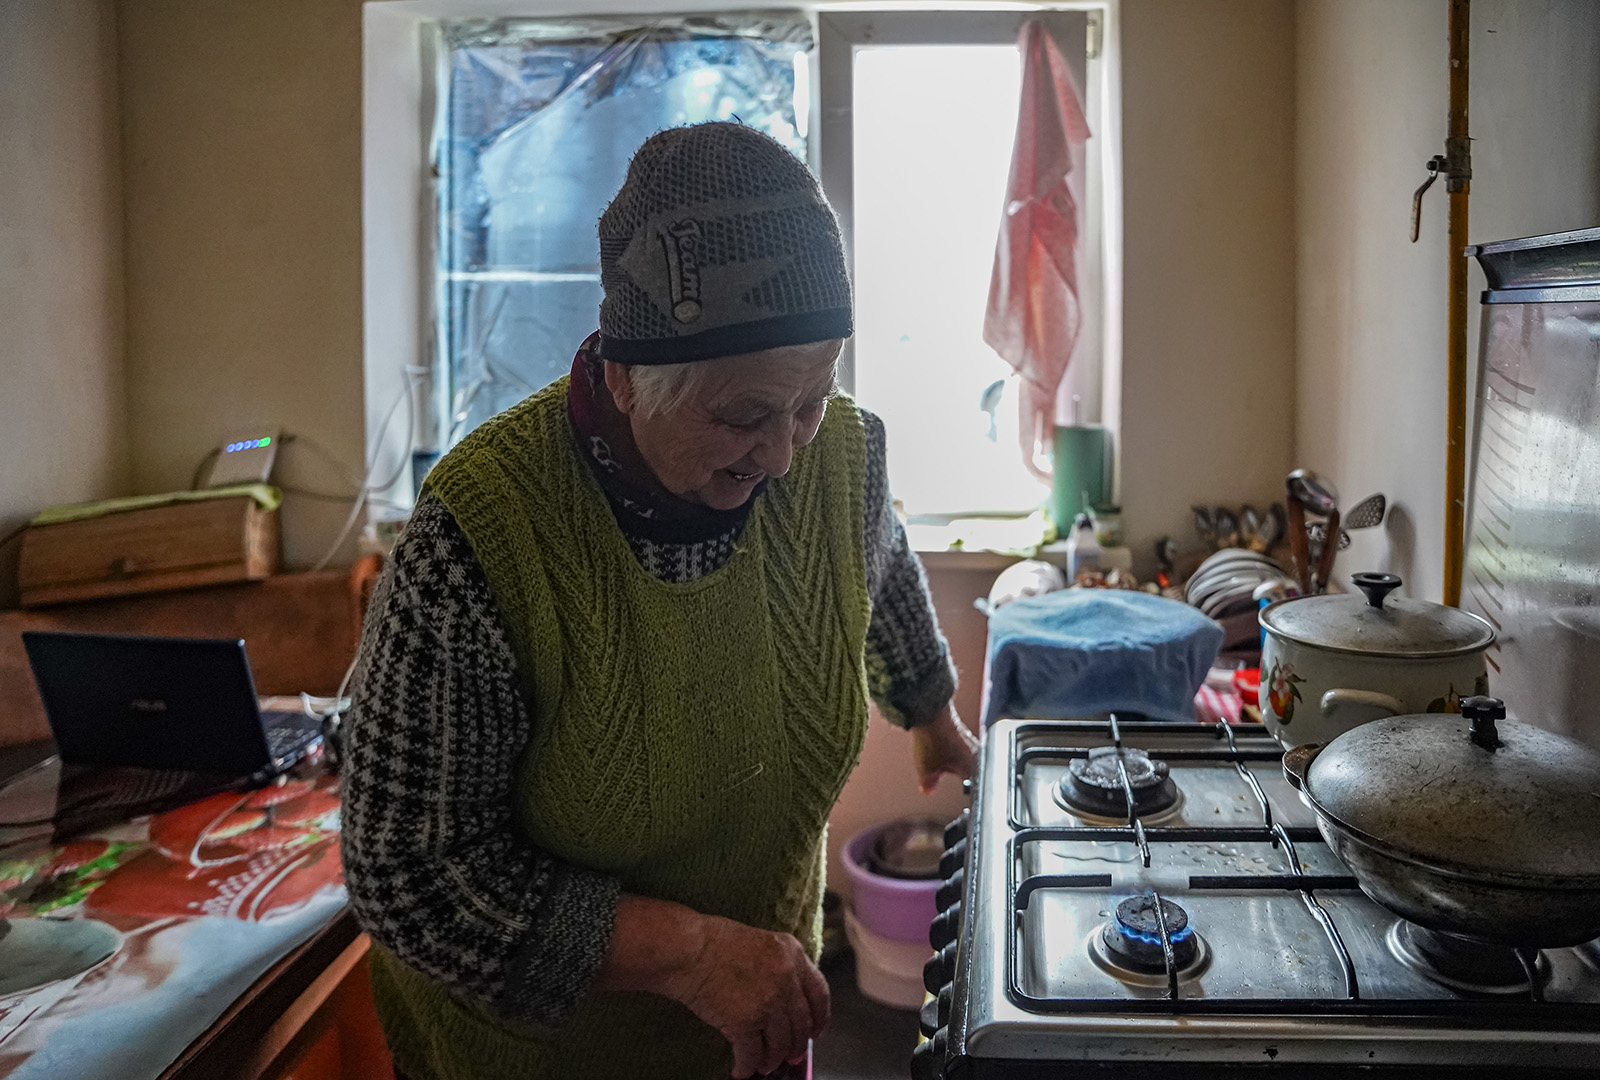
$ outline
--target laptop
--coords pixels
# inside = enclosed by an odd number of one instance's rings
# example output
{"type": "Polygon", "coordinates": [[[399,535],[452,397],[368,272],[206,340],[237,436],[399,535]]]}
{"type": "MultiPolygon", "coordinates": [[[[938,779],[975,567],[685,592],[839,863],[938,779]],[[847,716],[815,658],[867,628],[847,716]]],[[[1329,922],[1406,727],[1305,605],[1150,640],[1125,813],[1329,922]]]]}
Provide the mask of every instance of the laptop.
{"type": "Polygon", "coordinates": [[[124,767],[264,780],[291,768],[321,739],[320,719],[300,712],[261,712],[243,640],[148,637],[30,631],[21,635],[62,763],[71,766],[124,767]]]}

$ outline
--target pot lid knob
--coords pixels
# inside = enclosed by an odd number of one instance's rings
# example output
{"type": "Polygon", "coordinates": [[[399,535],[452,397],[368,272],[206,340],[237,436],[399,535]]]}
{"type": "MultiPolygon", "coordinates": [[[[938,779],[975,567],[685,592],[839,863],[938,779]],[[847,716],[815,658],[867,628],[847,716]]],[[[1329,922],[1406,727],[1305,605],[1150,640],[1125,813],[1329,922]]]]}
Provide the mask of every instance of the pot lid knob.
{"type": "Polygon", "coordinates": [[[1503,745],[1498,736],[1495,720],[1506,719],[1506,708],[1501,700],[1486,696],[1473,696],[1460,700],[1461,715],[1471,722],[1469,737],[1474,744],[1492,752],[1503,745]]]}
{"type": "Polygon", "coordinates": [[[1385,598],[1390,592],[1402,586],[1402,579],[1395,574],[1371,572],[1361,572],[1352,575],[1351,582],[1365,594],[1369,606],[1382,610],[1385,598]]]}

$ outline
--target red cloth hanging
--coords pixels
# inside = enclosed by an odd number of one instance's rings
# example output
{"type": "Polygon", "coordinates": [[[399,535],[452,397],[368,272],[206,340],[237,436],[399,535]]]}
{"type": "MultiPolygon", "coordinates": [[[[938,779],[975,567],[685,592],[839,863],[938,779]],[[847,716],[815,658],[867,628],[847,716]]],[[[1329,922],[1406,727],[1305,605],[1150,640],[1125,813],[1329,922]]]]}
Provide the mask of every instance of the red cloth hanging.
{"type": "Polygon", "coordinates": [[[1081,328],[1076,262],[1081,208],[1072,188],[1082,186],[1083,144],[1091,135],[1069,67],[1040,21],[1025,22],[1018,40],[1023,62],[1021,102],[1008,184],[1005,211],[1000,228],[983,333],[984,340],[1021,375],[1021,442],[1027,467],[1047,479],[1034,464],[1035,446],[1049,447],[1055,421],[1055,399],[1081,328]]]}

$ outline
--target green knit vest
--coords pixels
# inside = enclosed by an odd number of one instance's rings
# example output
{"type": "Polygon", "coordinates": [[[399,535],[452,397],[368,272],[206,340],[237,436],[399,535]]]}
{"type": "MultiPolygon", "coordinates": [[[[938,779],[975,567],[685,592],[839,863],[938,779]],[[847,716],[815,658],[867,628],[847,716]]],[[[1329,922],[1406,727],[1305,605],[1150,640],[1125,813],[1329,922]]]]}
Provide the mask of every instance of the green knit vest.
{"type": "MultiPolygon", "coordinates": [[[[483,568],[520,665],[533,723],[517,781],[517,820],[531,842],[561,859],[617,877],[626,892],[669,900],[757,927],[792,933],[817,956],[827,816],[861,751],[868,716],[864,648],[869,612],[862,534],[865,437],[859,413],[847,399],[831,403],[818,436],[759,497],[732,557],[719,570],[687,584],[666,584],[640,567],[575,443],[566,412],[566,378],[479,427],[431,471],[427,483],[458,521],[483,568]]],[[[732,1052],[722,1036],[676,1002],[652,994],[589,993],[569,1022],[555,1029],[507,1021],[376,949],[373,976],[381,1018],[398,1066],[419,1080],[648,1077],[725,1080],[732,1052]]]]}

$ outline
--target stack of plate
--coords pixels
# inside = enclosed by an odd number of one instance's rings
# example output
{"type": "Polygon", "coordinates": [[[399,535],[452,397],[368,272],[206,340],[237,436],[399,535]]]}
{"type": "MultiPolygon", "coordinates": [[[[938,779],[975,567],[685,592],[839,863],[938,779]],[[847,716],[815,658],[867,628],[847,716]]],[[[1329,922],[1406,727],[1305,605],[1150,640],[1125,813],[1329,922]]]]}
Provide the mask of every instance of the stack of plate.
{"type": "Polygon", "coordinates": [[[1256,610],[1255,591],[1261,585],[1268,582],[1290,584],[1292,580],[1279,564],[1265,555],[1241,548],[1228,548],[1216,552],[1201,564],[1185,585],[1185,600],[1209,617],[1217,620],[1256,610]]]}

